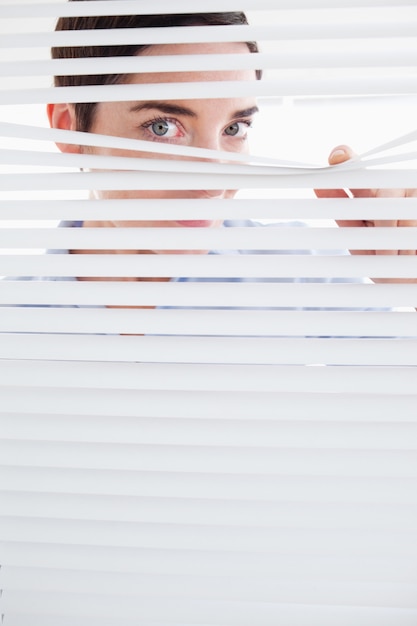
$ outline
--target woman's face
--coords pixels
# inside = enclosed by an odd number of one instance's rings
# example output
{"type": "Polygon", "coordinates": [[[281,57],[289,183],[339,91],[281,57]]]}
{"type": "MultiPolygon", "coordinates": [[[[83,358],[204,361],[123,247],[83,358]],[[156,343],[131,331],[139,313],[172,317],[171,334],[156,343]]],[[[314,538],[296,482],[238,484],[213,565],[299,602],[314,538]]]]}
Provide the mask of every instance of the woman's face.
{"type": "MultiPolygon", "coordinates": [[[[248,132],[257,109],[255,98],[239,98],[122,102],[99,103],[90,132],[168,144],[242,153],[248,151],[248,132]]],[[[168,72],[130,75],[128,83],[161,83],[215,81],[247,81],[257,79],[253,70],[230,71],[168,72]]],[[[148,191],[139,189],[126,191],[96,191],[93,196],[98,199],[121,198],[199,198],[210,199],[232,198],[237,191],[228,189],[183,191],[148,191]]],[[[217,43],[213,44],[183,44],[151,46],[142,55],[205,54],[250,53],[245,43],[217,43]]],[[[146,227],[160,226],[165,227],[208,227],[221,225],[219,221],[202,220],[180,221],[112,222],[113,226],[124,225],[146,227]]],[[[97,154],[157,158],[162,157],[154,153],[136,153],[100,148],[89,148],[87,152],[97,154]]]]}
{"type": "MultiPolygon", "coordinates": [[[[90,132],[145,141],[239,153],[248,153],[248,132],[257,111],[256,101],[254,97],[239,98],[235,97],[182,100],[109,102],[99,103],[95,110],[90,132]]],[[[125,82],[132,84],[218,81],[249,81],[256,80],[255,70],[221,70],[219,71],[164,72],[128,75],[125,82]]],[[[236,190],[231,189],[178,191],[137,189],[122,191],[93,191],[92,198],[100,199],[218,199],[235,197],[236,190]]],[[[199,44],[168,44],[151,46],[142,52],[142,56],[178,55],[183,54],[251,54],[245,43],[203,43],[199,44]]],[[[84,226],[171,227],[213,227],[221,225],[221,220],[192,220],[138,221],[84,222],[84,226]]],[[[70,130],[77,130],[74,106],[66,104],[52,104],[47,106],[51,127],[70,130]]],[[[66,144],[58,144],[63,152],[80,152],[92,154],[152,158],[176,158],[155,153],[128,151],[95,147],[76,147],[66,144]]],[[[161,252],[158,250],[136,251],[139,252],[161,252]]],[[[188,253],[207,252],[200,250],[195,250],[188,253]]]]}

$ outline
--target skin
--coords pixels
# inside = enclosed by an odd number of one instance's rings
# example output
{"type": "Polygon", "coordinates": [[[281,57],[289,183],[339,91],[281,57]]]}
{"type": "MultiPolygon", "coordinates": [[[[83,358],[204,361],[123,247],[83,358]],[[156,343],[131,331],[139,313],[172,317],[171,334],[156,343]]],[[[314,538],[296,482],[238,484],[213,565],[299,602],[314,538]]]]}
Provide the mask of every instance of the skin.
{"type": "MultiPolygon", "coordinates": [[[[350,192],[354,198],[394,198],[417,197],[417,189],[351,189],[350,192]]],[[[338,225],[342,227],[417,227],[417,220],[338,220],[338,225]]],[[[346,161],[356,156],[354,152],[348,145],[339,145],[334,148],[329,157],[329,165],[337,165],[346,161]]],[[[352,250],[350,254],[367,255],[417,255],[417,250],[352,250]]],[[[345,198],[349,197],[343,189],[329,189],[327,190],[314,190],[318,198],[345,198]]],[[[407,279],[373,279],[374,282],[385,283],[396,283],[413,284],[417,283],[417,278],[411,278],[407,279]]]]}
{"type": "MultiPolygon", "coordinates": [[[[258,110],[255,98],[223,98],[219,107],[219,99],[124,102],[99,103],[91,131],[102,134],[177,145],[241,153],[248,153],[248,131],[258,110]]],[[[168,83],[197,81],[256,80],[255,72],[251,70],[230,71],[135,74],[129,77],[128,83],[168,83]]],[[[234,198],[237,191],[229,189],[189,191],[148,191],[144,190],[126,191],[95,191],[92,197],[98,199],[124,198],[149,199],[155,198],[208,199],[234,198]]],[[[183,44],[151,46],[142,55],[200,54],[221,53],[249,54],[247,46],[241,43],[211,44],[183,44]]],[[[172,221],[150,221],[129,222],[84,222],[85,227],[111,227],[124,226],[147,227],[218,227],[223,222],[212,220],[172,221]]],[[[51,126],[56,128],[76,130],[74,111],[70,104],[48,105],[48,114],[51,126]]],[[[130,156],[152,158],[152,153],[146,153],[98,148],[88,149],[60,144],[61,151],[106,155],[130,156]]],[[[181,253],[207,253],[203,250],[181,251],[181,253]]],[[[163,251],[147,250],[136,253],[158,253],[163,251]]],[[[154,158],[161,158],[155,153],[154,158]]]]}
{"type": "MultiPolygon", "coordinates": [[[[183,100],[99,103],[90,132],[130,138],[217,150],[244,153],[248,152],[247,133],[257,109],[255,98],[225,98],[227,99],[183,100]]],[[[236,70],[232,71],[137,74],[127,76],[127,82],[139,84],[161,82],[166,83],[195,81],[256,80],[255,72],[251,70],[236,70]]],[[[123,198],[147,199],[154,198],[199,198],[212,199],[233,198],[237,191],[228,189],[204,190],[196,191],[95,191],[91,197],[98,199],[123,198]]],[[[245,43],[179,44],[150,46],[142,55],[203,54],[250,54],[245,43]]],[[[84,222],[84,227],[116,227],[120,226],[151,227],[217,227],[221,225],[220,221],[199,220],[185,221],[150,221],[129,222],[110,221],[84,222]]],[[[54,128],[77,131],[72,104],[50,104],[47,109],[50,125],[54,128]]],[[[153,154],[100,148],[87,148],[65,144],[58,144],[59,149],[64,152],[130,156],[151,158],[153,154]]],[[[417,197],[417,189],[372,190],[351,190],[353,197],[417,197]]],[[[373,227],[378,226],[417,226],[417,221],[355,221],[338,221],[339,226],[373,227]]],[[[355,155],[349,146],[341,145],[333,149],[329,158],[329,165],[338,165],[355,155]]],[[[343,189],[315,190],[317,197],[348,197],[343,189]]],[[[379,251],[351,251],[355,254],[416,254],[416,250],[401,250],[379,251]]],[[[417,278],[413,279],[382,280],[379,282],[402,282],[417,283],[417,278]]],[[[177,251],[182,254],[206,253],[206,250],[177,251]]],[[[161,250],[139,250],[135,253],[161,253],[161,250]]],[[[113,254],[123,251],[106,251],[113,254]]]]}

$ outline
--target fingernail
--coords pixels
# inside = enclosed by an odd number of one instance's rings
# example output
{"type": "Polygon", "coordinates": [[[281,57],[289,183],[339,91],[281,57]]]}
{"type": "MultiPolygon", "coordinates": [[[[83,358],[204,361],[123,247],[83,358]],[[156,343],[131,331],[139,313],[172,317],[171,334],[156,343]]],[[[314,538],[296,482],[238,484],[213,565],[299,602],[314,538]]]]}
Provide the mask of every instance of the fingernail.
{"type": "Polygon", "coordinates": [[[344,156],[346,156],[346,151],[342,149],[336,149],[331,153],[330,158],[338,158],[344,156]]]}

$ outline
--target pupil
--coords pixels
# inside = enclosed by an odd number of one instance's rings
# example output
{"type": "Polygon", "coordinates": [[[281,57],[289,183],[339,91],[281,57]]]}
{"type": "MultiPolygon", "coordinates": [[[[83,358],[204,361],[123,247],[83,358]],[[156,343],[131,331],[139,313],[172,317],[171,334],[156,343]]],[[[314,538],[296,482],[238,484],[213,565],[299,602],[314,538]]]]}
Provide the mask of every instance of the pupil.
{"type": "Polygon", "coordinates": [[[155,122],[152,127],[155,134],[161,136],[165,135],[168,131],[168,126],[167,122],[163,121],[158,121],[160,122],[155,122]]]}

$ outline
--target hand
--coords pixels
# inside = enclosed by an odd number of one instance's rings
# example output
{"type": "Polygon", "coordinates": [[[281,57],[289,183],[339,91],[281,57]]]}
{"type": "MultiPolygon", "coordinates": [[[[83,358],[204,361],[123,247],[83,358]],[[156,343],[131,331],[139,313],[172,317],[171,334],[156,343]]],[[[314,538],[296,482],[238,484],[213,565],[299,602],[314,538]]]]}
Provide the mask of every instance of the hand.
{"type": "MultiPolygon", "coordinates": [[[[350,191],[354,198],[394,198],[417,197],[417,189],[351,189],[350,191]]],[[[337,224],[342,227],[417,227],[417,220],[338,220],[337,224]]],[[[355,156],[355,154],[349,146],[343,145],[339,145],[333,149],[329,157],[329,165],[335,165],[341,163],[355,156]]],[[[374,255],[417,255],[417,250],[352,250],[351,254],[374,255]]],[[[342,189],[315,190],[316,196],[320,198],[346,198],[350,196],[342,189]]],[[[406,279],[375,279],[375,282],[408,283],[417,283],[417,277],[406,279]]]]}

